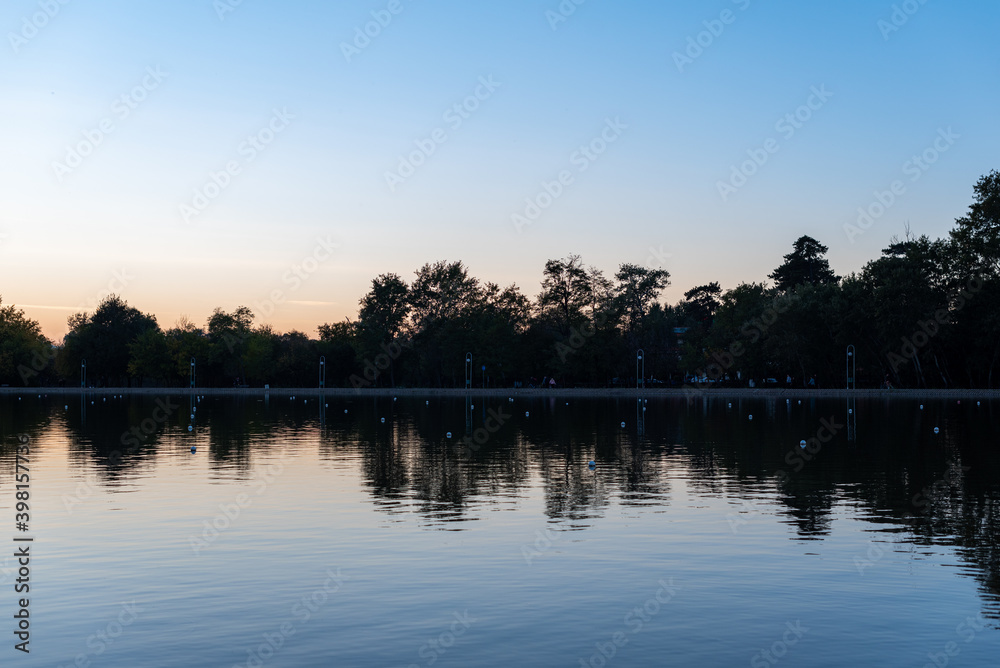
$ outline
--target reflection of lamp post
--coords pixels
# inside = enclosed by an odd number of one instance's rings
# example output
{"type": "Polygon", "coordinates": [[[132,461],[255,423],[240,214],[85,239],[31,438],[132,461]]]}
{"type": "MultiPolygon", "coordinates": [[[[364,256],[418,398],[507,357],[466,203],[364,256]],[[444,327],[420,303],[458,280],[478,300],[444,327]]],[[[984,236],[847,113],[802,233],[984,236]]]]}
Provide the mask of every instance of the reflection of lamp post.
{"type": "Polygon", "coordinates": [[[846,366],[847,364],[847,390],[856,389],[856,367],[855,346],[850,344],[847,348],[846,366]]]}
{"type": "Polygon", "coordinates": [[[465,361],[466,372],[465,385],[466,389],[471,389],[472,377],[472,357],[471,353],[467,353],[465,361]]]}
{"type": "Polygon", "coordinates": [[[196,387],[196,358],[192,357],[190,361],[190,388],[193,389],[196,387]]]}
{"type": "Polygon", "coordinates": [[[483,382],[483,389],[485,389],[486,373],[486,366],[482,364],[481,370],[482,368],[483,382]]]}
{"type": "Polygon", "coordinates": [[[644,350],[640,348],[637,352],[637,373],[636,386],[638,390],[640,386],[640,378],[643,389],[644,387],[644,350]]]}
{"type": "Polygon", "coordinates": [[[325,356],[321,356],[319,364],[319,388],[325,388],[325,373],[326,369],[325,364],[325,356]]]}
{"type": "Polygon", "coordinates": [[[86,388],[86,359],[84,358],[81,362],[81,388],[86,388]]]}

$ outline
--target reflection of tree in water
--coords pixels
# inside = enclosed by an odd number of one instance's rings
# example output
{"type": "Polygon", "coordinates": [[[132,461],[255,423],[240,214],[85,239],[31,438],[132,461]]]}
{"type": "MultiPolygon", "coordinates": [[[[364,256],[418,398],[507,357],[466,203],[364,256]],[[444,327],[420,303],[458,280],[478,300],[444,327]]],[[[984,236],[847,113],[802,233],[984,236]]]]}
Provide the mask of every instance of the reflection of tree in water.
{"type": "MultiPolygon", "coordinates": [[[[268,405],[253,398],[210,398],[198,405],[196,437],[209,442],[207,457],[217,471],[249,473],[259,455],[319,433],[319,456],[325,460],[357,459],[375,508],[395,516],[411,515],[431,527],[455,529],[492,507],[522,503],[530,485],[541,485],[546,516],[581,525],[604,514],[612,503],[635,506],[668,504],[671,469],[686,471],[686,488],[707,498],[774,499],[779,505],[762,509],[793,526],[792,539],[821,539],[831,534],[833,506],[847,504],[864,520],[919,546],[952,548],[980,585],[989,616],[1000,620],[1000,486],[997,482],[1000,465],[993,443],[998,421],[987,412],[951,405],[918,410],[907,402],[858,404],[858,442],[848,442],[844,429],[812,459],[793,466],[799,439],[816,433],[821,418],[843,420],[841,402],[818,402],[816,409],[777,410],[773,419],[767,420],[767,406],[746,401],[729,409],[727,401],[650,403],[642,437],[637,434],[634,401],[536,402],[514,408],[501,398],[480,399],[474,412],[464,400],[359,401],[329,412],[320,431],[316,412],[272,395],[268,405]],[[482,432],[490,415],[507,415],[499,429],[482,432]],[[482,441],[464,453],[466,431],[482,441]],[[587,469],[589,459],[598,461],[595,472],[587,469]],[[746,414],[762,415],[750,426],[746,414]]],[[[93,406],[77,397],[0,402],[0,433],[4,458],[12,457],[11,436],[21,433],[37,436],[65,427],[71,463],[82,468],[96,468],[109,484],[154,467],[163,449],[182,447],[188,442],[188,397],[171,400],[180,406],[135,448],[122,448],[122,434],[150,419],[156,407],[153,396],[112,400],[95,393],[93,406]]]]}

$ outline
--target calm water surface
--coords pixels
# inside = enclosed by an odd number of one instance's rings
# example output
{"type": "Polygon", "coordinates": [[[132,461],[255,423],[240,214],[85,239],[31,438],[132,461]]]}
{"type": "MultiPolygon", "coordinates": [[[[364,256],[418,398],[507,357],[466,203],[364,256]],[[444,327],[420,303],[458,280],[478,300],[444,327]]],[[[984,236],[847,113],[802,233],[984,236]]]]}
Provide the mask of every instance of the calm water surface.
{"type": "Polygon", "coordinates": [[[304,399],[273,392],[268,400],[249,398],[11,396],[0,398],[0,542],[9,545],[0,561],[0,666],[212,667],[447,666],[1000,666],[1000,449],[997,445],[999,403],[860,400],[649,400],[460,398],[304,399]],[[30,654],[15,651],[16,569],[13,538],[31,535],[30,654]],[[30,437],[30,531],[15,530],[15,451],[20,434],[30,437]]]}

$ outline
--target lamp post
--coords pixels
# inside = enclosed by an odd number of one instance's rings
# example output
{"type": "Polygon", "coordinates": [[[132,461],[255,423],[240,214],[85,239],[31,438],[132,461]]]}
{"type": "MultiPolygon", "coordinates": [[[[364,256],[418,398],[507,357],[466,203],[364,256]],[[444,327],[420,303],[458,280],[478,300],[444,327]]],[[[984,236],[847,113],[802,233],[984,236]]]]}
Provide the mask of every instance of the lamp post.
{"type": "Polygon", "coordinates": [[[847,348],[846,357],[846,375],[847,385],[846,389],[851,390],[856,388],[856,365],[855,346],[850,344],[847,348]]]}
{"type": "Polygon", "coordinates": [[[192,357],[190,360],[190,388],[193,389],[196,387],[196,358],[192,357]]]}
{"type": "Polygon", "coordinates": [[[326,367],[325,366],[325,356],[321,356],[319,363],[319,388],[321,389],[325,388],[326,367]]]}
{"type": "Polygon", "coordinates": [[[467,353],[465,361],[465,386],[466,390],[471,389],[472,377],[472,357],[471,353],[467,353]]]}
{"type": "Polygon", "coordinates": [[[87,364],[85,358],[81,360],[81,388],[86,388],[86,370],[87,364]]]}
{"type": "Polygon", "coordinates": [[[643,388],[644,388],[644,350],[640,348],[637,352],[637,360],[636,365],[637,373],[636,386],[638,390],[640,386],[640,381],[643,388]]]}

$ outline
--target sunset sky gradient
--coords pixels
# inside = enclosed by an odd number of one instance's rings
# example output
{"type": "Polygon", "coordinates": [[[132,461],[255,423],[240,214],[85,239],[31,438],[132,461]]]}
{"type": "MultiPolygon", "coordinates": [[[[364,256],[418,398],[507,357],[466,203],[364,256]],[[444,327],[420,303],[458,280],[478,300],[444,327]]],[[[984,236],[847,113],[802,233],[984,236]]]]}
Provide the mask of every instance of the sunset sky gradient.
{"type": "Polygon", "coordinates": [[[915,235],[944,236],[971,202],[975,180],[999,165],[1000,42],[996,39],[1000,7],[994,0],[814,3],[750,0],[635,2],[532,0],[480,3],[419,0],[278,3],[261,0],[184,0],[177,2],[11,0],[0,6],[0,112],[4,137],[0,176],[0,296],[24,309],[56,341],[66,333],[66,317],[114,291],[170,328],[183,314],[202,326],[214,307],[252,306],[259,321],[316,335],[316,325],[356,316],[358,300],[378,273],[397,272],[408,281],[424,262],[462,259],[476,277],[537,294],[544,261],[574,253],[611,275],[622,261],[664,268],[673,278],[664,300],[675,304],[688,288],[718,279],[725,288],[767,278],[797,237],[807,233],[829,246],[831,265],[840,275],[858,270],[909,225],[915,235]],[[862,235],[844,231],[860,214],[893,191],[898,191],[862,235]],[[528,200],[540,207],[531,224],[517,226],[512,216],[534,214],[528,200]]]}

